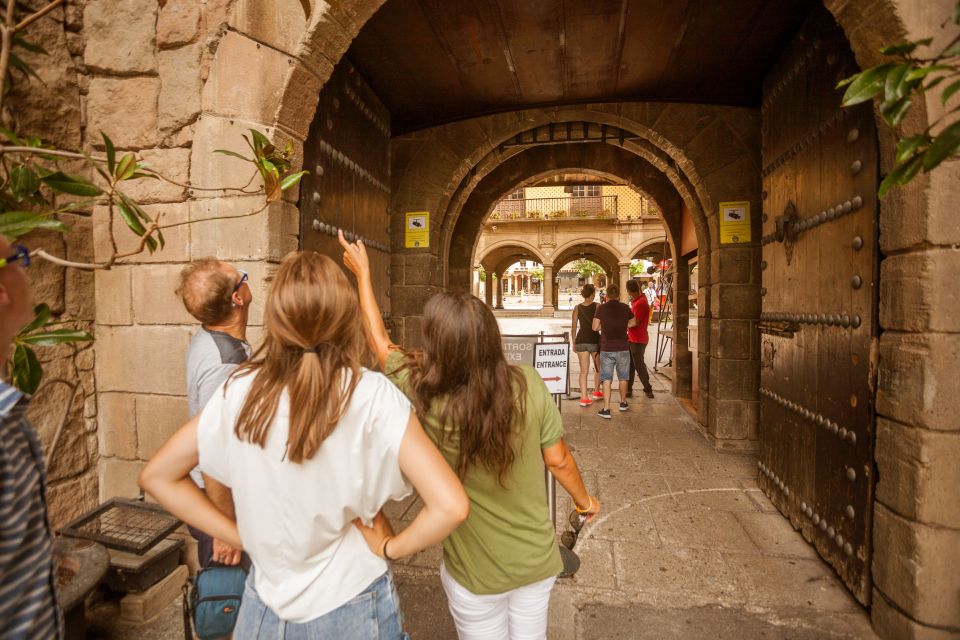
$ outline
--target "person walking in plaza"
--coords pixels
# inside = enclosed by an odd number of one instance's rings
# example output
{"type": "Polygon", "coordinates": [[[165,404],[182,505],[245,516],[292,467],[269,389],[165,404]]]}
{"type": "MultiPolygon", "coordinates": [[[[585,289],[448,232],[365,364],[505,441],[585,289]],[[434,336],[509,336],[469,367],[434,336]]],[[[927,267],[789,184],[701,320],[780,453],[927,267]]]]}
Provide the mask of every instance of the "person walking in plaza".
{"type": "Polygon", "coordinates": [[[647,367],[644,360],[646,347],[649,341],[648,326],[650,315],[650,308],[647,302],[647,298],[641,293],[639,284],[635,279],[631,279],[626,282],[626,287],[630,300],[630,307],[636,323],[627,329],[628,344],[631,362],[631,368],[628,385],[627,397],[632,397],[633,384],[636,372],[647,398],[653,398],[653,392],[647,367]]]}
{"type": "Polygon", "coordinates": [[[0,527],[0,637],[7,640],[58,639],[64,636],[63,619],[56,599],[52,536],[47,510],[47,479],[42,447],[38,434],[25,416],[31,400],[3,378],[14,338],[34,317],[33,297],[25,269],[30,263],[30,251],[22,245],[11,245],[0,234],[0,511],[3,515],[0,527]]]}
{"type": "Polygon", "coordinates": [[[574,350],[577,354],[579,361],[579,379],[581,394],[579,405],[584,408],[591,405],[594,399],[603,399],[603,394],[600,389],[599,368],[600,334],[593,329],[593,319],[598,306],[595,300],[596,288],[591,284],[585,284],[581,290],[582,302],[574,307],[571,317],[571,330],[570,334],[574,341],[574,350]],[[594,376],[594,385],[592,394],[587,385],[588,375],[592,369],[594,376]]]}
{"type": "MultiPolygon", "coordinates": [[[[249,358],[251,349],[245,338],[250,306],[253,298],[246,273],[213,257],[194,260],[182,270],[176,294],[180,297],[187,311],[202,324],[190,343],[187,353],[186,375],[189,417],[193,417],[201,412],[215,390],[222,386],[235,369],[249,358]]],[[[227,565],[235,565],[241,562],[241,552],[220,540],[215,540],[202,531],[189,527],[190,532],[198,542],[198,560],[201,568],[206,568],[212,561],[227,565]]],[[[191,471],[191,476],[199,487],[205,491],[220,510],[233,518],[234,508],[230,490],[215,480],[204,475],[198,466],[191,471]]],[[[243,558],[245,567],[249,567],[249,558],[243,558]]]]}
{"type": "Polygon", "coordinates": [[[340,235],[346,266],[357,275],[362,315],[368,327],[372,346],[390,379],[413,401],[428,433],[464,484],[472,506],[467,520],[444,541],[440,577],[460,640],[544,640],[551,589],[563,566],[548,508],[544,476],[547,468],[572,497],[577,510],[592,519],[600,510],[599,500],[587,493],[576,463],[563,440],[563,427],[555,402],[537,373],[530,367],[509,365],[503,355],[499,329],[494,315],[482,301],[466,293],[440,293],[429,299],[423,313],[423,351],[404,352],[391,343],[375,299],[367,253],[362,243],[348,244],[340,235]]]}
{"type": "Polygon", "coordinates": [[[620,411],[628,410],[626,399],[627,388],[630,371],[630,354],[627,336],[627,329],[636,325],[636,320],[629,306],[619,301],[620,291],[616,284],[610,284],[606,290],[606,302],[596,310],[593,325],[594,331],[600,331],[601,339],[600,356],[600,377],[603,387],[603,407],[597,414],[602,418],[611,419],[610,407],[613,375],[616,374],[619,383],[620,411]]]}
{"type": "Polygon", "coordinates": [[[408,556],[444,539],[468,516],[469,501],[460,482],[423,430],[408,400],[386,377],[367,368],[372,364],[366,332],[356,316],[357,296],[342,270],[331,260],[314,252],[294,252],[285,257],[274,276],[264,307],[264,344],[217,389],[202,412],[181,428],[156,454],[140,475],[140,485],[179,519],[249,553],[253,561],[233,637],[246,639],[287,637],[398,640],[404,637],[398,599],[387,561],[408,556]],[[386,502],[409,495],[412,482],[425,506],[405,530],[394,536],[380,510],[386,502]],[[206,474],[232,489],[236,510],[236,523],[218,509],[188,476],[197,462],[206,474]]]}

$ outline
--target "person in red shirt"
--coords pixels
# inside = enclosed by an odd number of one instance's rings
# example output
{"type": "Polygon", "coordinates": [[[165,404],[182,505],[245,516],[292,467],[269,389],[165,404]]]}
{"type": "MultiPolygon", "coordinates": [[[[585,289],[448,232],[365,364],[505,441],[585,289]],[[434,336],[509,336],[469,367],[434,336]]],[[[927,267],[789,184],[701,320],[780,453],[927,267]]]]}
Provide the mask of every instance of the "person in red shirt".
{"type": "MultiPolygon", "coordinates": [[[[627,333],[632,366],[639,378],[647,398],[654,398],[647,368],[644,359],[645,348],[649,341],[648,326],[650,315],[650,309],[646,297],[641,293],[639,283],[632,279],[627,281],[626,288],[631,300],[630,305],[636,324],[628,328],[627,333]]],[[[627,395],[632,397],[632,390],[634,379],[634,371],[631,369],[627,395]]]]}

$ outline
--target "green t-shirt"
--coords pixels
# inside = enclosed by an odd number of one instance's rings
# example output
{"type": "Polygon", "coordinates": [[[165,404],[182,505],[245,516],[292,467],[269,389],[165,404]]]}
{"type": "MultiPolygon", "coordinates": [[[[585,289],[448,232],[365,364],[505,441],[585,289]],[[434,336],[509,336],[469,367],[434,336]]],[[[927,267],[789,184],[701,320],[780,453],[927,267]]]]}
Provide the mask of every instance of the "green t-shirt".
{"type": "MultiPolygon", "coordinates": [[[[445,567],[452,577],[469,591],[479,595],[498,594],[557,575],[562,571],[562,563],[547,505],[544,464],[541,449],[556,444],[563,436],[562,420],[553,399],[540,377],[531,367],[521,366],[527,385],[525,420],[518,430],[516,456],[501,485],[495,474],[476,464],[469,469],[463,482],[471,504],[470,516],[443,543],[445,567]]],[[[445,426],[438,420],[444,400],[436,400],[426,416],[419,416],[427,434],[437,445],[452,468],[456,466],[458,438],[440,438],[445,426]]],[[[404,357],[400,351],[393,351],[386,360],[385,373],[406,395],[411,396],[407,383],[410,372],[402,368],[404,357]]]]}

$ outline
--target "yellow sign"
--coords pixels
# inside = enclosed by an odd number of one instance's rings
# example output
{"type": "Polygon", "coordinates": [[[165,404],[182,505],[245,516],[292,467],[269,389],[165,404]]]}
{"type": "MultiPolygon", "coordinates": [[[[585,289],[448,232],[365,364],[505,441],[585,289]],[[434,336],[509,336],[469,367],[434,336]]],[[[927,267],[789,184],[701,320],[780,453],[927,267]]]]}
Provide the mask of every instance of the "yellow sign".
{"type": "Polygon", "coordinates": [[[736,202],[721,202],[719,206],[720,210],[720,244],[747,243],[751,241],[750,203],[746,200],[736,202]]]}
{"type": "Polygon", "coordinates": [[[405,212],[405,248],[425,248],[429,247],[429,212],[405,212]]]}

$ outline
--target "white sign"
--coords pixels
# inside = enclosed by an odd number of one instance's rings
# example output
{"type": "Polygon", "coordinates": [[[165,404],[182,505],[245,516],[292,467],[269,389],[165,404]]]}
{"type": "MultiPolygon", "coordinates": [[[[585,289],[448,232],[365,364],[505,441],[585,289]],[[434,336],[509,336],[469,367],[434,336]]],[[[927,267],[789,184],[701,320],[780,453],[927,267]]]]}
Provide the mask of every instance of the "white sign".
{"type": "Polygon", "coordinates": [[[505,357],[509,364],[514,365],[523,365],[533,366],[533,357],[534,349],[537,339],[534,335],[530,337],[502,337],[502,347],[505,357]]]}
{"type": "Polygon", "coordinates": [[[546,343],[535,345],[534,362],[534,367],[545,383],[551,394],[566,394],[568,390],[569,343],[546,343]]]}

